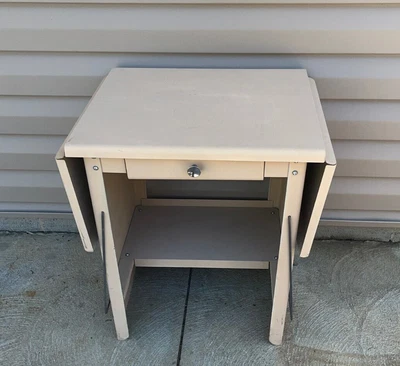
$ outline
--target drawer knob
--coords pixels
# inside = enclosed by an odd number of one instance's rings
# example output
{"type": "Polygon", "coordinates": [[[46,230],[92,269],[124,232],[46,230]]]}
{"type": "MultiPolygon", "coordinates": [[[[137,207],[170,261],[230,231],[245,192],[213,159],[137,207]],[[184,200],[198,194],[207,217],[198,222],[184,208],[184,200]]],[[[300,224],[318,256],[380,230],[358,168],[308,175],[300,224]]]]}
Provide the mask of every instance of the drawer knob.
{"type": "Polygon", "coordinates": [[[194,164],[188,168],[187,173],[190,177],[195,178],[199,177],[201,175],[201,171],[199,167],[196,165],[194,164]]]}

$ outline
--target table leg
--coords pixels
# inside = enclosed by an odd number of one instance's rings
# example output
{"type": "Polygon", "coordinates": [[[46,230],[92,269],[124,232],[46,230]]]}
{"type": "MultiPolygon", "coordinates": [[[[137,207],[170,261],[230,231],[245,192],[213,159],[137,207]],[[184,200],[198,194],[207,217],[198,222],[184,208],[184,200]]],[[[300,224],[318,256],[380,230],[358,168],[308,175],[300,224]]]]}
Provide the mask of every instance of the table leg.
{"type": "Polygon", "coordinates": [[[272,298],[274,297],[274,293],[276,278],[277,265],[277,261],[270,261],[269,264],[270,275],[271,285],[272,298]]]}
{"type": "Polygon", "coordinates": [[[110,217],[103,174],[100,159],[85,158],[85,166],[94,213],[98,234],[101,241],[102,235],[101,230],[102,226],[101,219],[101,212],[104,212],[104,228],[106,252],[106,264],[108,289],[117,337],[120,341],[129,338],[129,333],[124,298],[118,265],[118,260],[115,246],[110,217]]]}
{"type": "Polygon", "coordinates": [[[293,263],[295,245],[299,220],[306,168],[306,163],[291,163],[289,166],[288,175],[281,226],[281,231],[280,244],[278,258],[276,265],[275,285],[271,285],[273,289],[273,301],[271,318],[269,339],[272,344],[276,345],[280,345],[282,341],[288,302],[289,290],[289,241],[288,216],[291,216],[292,230],[292,256],[291,263],[293,263]]]}

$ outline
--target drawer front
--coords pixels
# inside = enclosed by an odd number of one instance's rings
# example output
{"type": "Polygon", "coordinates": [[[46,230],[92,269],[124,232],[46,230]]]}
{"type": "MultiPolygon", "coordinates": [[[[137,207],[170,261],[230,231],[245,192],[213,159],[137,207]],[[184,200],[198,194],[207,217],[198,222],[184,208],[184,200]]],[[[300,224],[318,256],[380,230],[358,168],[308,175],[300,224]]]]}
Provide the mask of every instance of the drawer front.
{"type": "Polygon", "coordinates": [[[178,160],[155,160],[133,159],[126,159],[126,166],[127,174],[129,179],[166,179],[209,180],[263,180],[264,176],[264,162],[241,162],[219,161],[200,161],[178,160]],[[194,163],[200,170],[200,175],[197,177],[189,177],[188,170],[194,163]]]}

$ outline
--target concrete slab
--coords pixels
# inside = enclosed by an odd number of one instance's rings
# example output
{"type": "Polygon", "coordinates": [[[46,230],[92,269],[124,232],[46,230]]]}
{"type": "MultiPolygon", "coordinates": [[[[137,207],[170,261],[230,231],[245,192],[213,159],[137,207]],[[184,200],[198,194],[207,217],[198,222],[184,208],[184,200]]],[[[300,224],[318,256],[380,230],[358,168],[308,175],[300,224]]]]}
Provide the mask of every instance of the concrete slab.
{"type": "Polygon", "coordinates": [[[271,308],[271,294],[268,270],[231,270],[209,269],[193,269],[186,323],[184,334],[181,363],[182,366],[195,365],[276,365],[278,349],[267,343],[271,308]]]}
{"type": "Polygon", "coordinates": [[[317,243],[315,250],[309,258],[301,260],[295,270],[295,285],[296,311],[291,344],[304,349],[314,350],[335,364],[378,365],[400,365],[400,282],[400,245],[372,242],[365,243],[355,242],[326,241],[317,243]]]}
{"type": "MultiPolygon", "coordinates": [[[[14,214],[0,213],[0,231],[21,232],[46,232],[77,233],[78,231],[74,220],[71,214],[63,214],[63,216],[71,216],[68,218],[61,218],[35,217],[33,213],[29,216],[26,214],[14,214]],[[19,217],[20,215],[24,215],[24,217],[19,217]]],[[[56,214],[52,215],[56,217],[56,214]]]]}
{"type": "Polygon", "coordinates": [[[192,280],[183,346],[182,365],[379,365],[400,365],[400,283],[400,245],[374,243],[325,241],[316,243],[309,259],[298,259],[294,272],[294,319],[291,323],[287,316],[284,344],[280,347],[275,347],[267,343],[267,334],[271,302],[267,274],[263,271],[194,270],[192,280]]]}
{"type": "Polygon", "coordinates": [[[83,250],[77,234],[9,234],[0,236],[0,365],[16,365],[75,365],[175,365],[178,351],[189,270],[185,269],[138,269],[135,283],[132,292],[128,312],[128,317],[132,335],[128,341],[116,341],[111,314],[104,315],[102,300],[102,267],[99,253],[87,254],[83,250]]]}
{"type": "Polygon", "coordinates": [[[366,227],[358,226],[354,227],[348,226],[329,226],[319,225],[316,235],[316,239],[321,240],[345,240],[368,241],[391,242],[393,243],[400,242],[400,227],[366,227]]]}
{"type": "MultiPolygon", "coordinates": [[[[309,259],[299,259],[294,271],[294,320],[287,322],[284,346],[274,347],[267,342],[271,298],[268,271],[226,270],[193,270],[182,346],[181,365],[387,365],[391,366],[400,365],[400,244],[369,242],[317,241],[309,259]]],[[[103,314],[101,260],[98,252],[91,254],[84,253],[77,234],[42,234],[2,233],[0,237],[0,365],[68,365],[176,365],[179,347],[189,269],[138,269],[128,310],[128,315],[132,336],[128,341],[116,341],[111,315],[103,314]]]]}

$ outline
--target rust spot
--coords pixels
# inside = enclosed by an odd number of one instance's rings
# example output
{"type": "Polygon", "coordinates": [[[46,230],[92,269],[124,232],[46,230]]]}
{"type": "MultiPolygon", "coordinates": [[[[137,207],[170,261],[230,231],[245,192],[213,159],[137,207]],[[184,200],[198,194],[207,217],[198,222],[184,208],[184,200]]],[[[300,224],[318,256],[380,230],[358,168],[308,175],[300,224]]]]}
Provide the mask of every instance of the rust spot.
{"type": "Polygon", "coordinates": [[[33,298],[34,296],[35,298],[36,292],[35,290],[30,290],[32,291],[25,291],[25,296],[33,298]]]}

